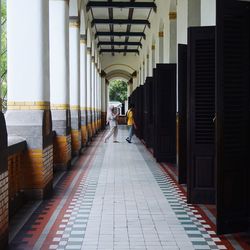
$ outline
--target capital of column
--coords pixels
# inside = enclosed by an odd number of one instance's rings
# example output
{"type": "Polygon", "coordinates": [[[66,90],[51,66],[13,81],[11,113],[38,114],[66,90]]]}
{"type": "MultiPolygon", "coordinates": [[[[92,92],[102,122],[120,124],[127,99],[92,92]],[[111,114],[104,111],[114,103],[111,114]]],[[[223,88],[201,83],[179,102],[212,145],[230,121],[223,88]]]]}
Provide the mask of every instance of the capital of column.
{"type": "Polygon", "coordinates": [[[9,101],[7,104],[8,110],[49,110],[50,108],[50,102],[43,101],[39,102],[40,101],[34,102],[23,102],[9,101]]]}
{"type": "Polygon", "coordinates": [[[177,13],[175,12],[169,12],[169,20],[175,20],[177,17],[177,13]]]}
{"type": "Polygon", "coordinates": [[[155,50],[155,45],[152,45],[151,49],[154,50],[155,50]]]}
{"type": "Polygon", "coordinates": [[[77,16],[70,16],[69,19],[69,27],[80,28],[80,18],[77,16]]]}

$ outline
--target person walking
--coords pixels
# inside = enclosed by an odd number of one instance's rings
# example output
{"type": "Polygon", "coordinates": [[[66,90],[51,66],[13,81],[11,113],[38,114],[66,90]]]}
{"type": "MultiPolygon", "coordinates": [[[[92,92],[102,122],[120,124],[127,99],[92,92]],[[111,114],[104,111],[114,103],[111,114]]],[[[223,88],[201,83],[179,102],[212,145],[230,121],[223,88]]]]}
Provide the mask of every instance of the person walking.
{"type": "Polygon", "coordinates": [[[109,124],[109,130],[104,139],[104,143],[106,143],[111,136],[113,135],[113,142],[115,143],[119,142],[117,140],[118,128],[118,124],[117,119],[119,115],[119,110],[117,109],[115,113],[115,109],[113,105],[110,105],[108,109],[107,116],[107,124],[109,124]]]}
{"type": "Polygon", "coordinates": [[[136,124],[134,119],[134,115],[135,111],[134,108],[134,104],[130,104],[129,109],[127,112],[127,124],[129,131],[128,138],[127,136],[126,141],[129,143],[131,143],[131,140],[134,134],[134,129],[138,128],[136,126],[136,124]]]}

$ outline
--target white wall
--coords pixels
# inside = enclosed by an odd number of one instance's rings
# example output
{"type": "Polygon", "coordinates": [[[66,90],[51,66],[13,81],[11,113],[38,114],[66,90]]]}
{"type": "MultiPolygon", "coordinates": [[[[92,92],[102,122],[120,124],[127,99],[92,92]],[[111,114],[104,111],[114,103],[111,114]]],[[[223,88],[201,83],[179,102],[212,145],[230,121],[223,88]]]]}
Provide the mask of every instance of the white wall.
{"type": "Polygon", "coordinates": [[[201,0],[201,26],[207,26],[216,25],[216,0],[201,0]]]}

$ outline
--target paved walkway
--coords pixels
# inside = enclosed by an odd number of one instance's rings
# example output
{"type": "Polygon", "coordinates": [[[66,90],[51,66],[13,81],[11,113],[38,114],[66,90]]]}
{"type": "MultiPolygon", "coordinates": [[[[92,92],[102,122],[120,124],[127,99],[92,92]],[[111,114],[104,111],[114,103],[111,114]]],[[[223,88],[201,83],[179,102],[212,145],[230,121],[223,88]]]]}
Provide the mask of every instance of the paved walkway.
{"type": "Polygon", "coordinates": [[[125,141],[127,130],[120,128],[118,137],[119,143],[113,143],[111,138],[107,144],[103,144],[103,134],[98,136],[77,163],[74,168],[62,177],[55,188],[55,195],[49,200],[40,203],[30,217],[24,222],[21,231],[13,234],[10,249],[63,249],[110,250],[115,249],[119,250],[132,249],[136,250],[185,249],[228,249],[215,234],[209,226],[192,206],[186,204],[184,196],[175,183],[162,169],[142,144],[135,137],[131,145],[125,141]]]}

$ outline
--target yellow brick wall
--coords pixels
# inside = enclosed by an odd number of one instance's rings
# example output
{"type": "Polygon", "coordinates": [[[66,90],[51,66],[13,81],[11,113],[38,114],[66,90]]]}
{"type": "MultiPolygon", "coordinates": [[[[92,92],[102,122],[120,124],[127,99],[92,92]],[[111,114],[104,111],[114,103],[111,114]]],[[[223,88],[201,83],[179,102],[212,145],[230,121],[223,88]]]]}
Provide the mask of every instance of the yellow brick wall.
{"type": "Polygon", "coordinates": [[[66,135],[68,136],[55,136],[53,144],[54,144],[54,165],[67,165],[71,158],[71,135],[66,135]]]}
{"type": "Polygon", "coordinates": [[[52,181],[53,175],[53,145],[51,145],[46,148],[42,150],[42,149],[28,149],[24,156],[25,167],[23,171],[24,177],[24,188],[27,189],[44,189],[49,182],[52,181]]]}
{"type": "Polygon", "coordinates": [[[79,151],[81,147],[81,131],[77,130],[72,130],[71,132],[71,136],[72,152],[74,152],[75,153],[79,151]]]}
{"type": "Polygon", "coordinates": [[[81,126],[81,132],[82,144],[85,145],[86,145],[88,138],[87,126],[86,125],[82,125],[84,126],[81,126]]]}

